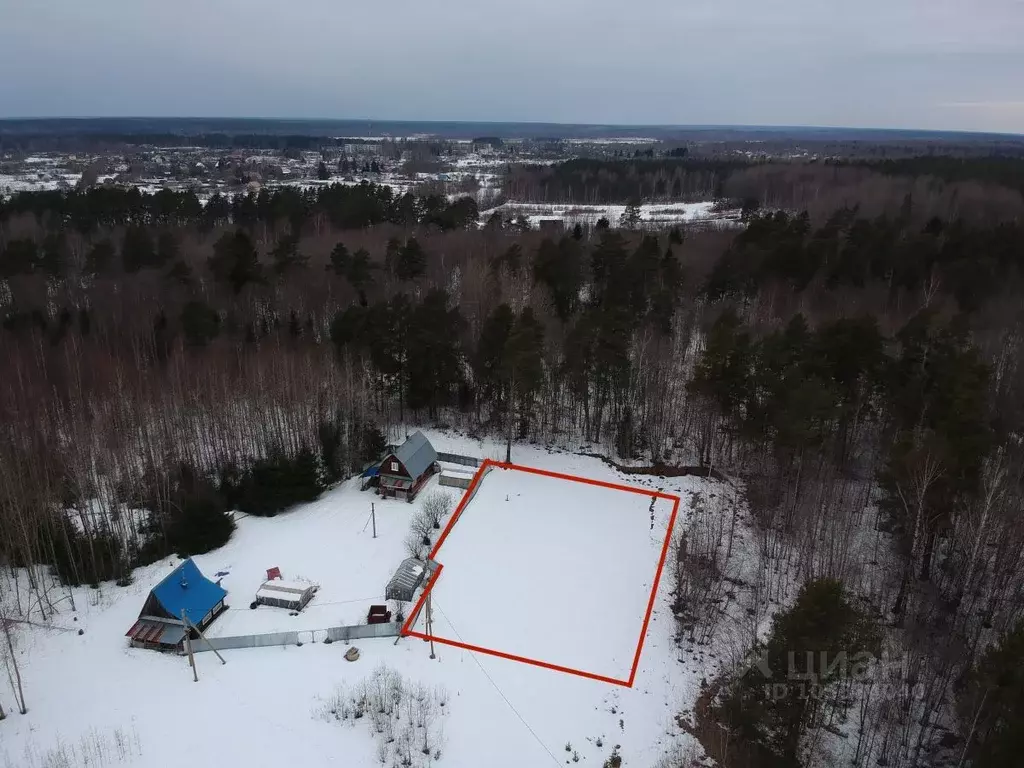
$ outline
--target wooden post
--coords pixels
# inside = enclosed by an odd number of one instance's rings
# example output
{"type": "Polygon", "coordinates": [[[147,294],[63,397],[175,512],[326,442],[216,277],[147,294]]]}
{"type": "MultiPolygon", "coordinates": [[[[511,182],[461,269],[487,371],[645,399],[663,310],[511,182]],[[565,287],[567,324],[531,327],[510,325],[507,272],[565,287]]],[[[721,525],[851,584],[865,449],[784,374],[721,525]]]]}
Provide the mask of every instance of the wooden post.
{"type": "Polygon", "coordinates": [[[436,658],[434,647],[432,624],[432,611],[431,590],[427,594],[427,599],[426,603],[427,615],[426,621],[427,625],[427,633],[430,639],[430,648],[431,650],[429,658],[433,660],[436,658]]]}
{"type": "Polygon", "coordinates": [[[196,631],[200,637],[208,646],[215,654],[220,661],[221,661],[222,665],[226,665],[226,660],[222,657],[214,646],[210,642],[199,628],[200,627],[190,624],[196,631]]]}
{"type": "Polygon", "coordinates": [[[192,668],[194,676],[194,682],[198,682],[198,676],[191,641],[188,622],[186,616],[185,611],[182,611],[182,622],[184,630],[184,640],[189,660],[190,665],[192,668]]]}
{"type": "Polygon", "coordinates": [[[371,515],[373,530],[373,538],[377,537],[376,533],[375,516],[375,504],[371,501],[371,515]]]}

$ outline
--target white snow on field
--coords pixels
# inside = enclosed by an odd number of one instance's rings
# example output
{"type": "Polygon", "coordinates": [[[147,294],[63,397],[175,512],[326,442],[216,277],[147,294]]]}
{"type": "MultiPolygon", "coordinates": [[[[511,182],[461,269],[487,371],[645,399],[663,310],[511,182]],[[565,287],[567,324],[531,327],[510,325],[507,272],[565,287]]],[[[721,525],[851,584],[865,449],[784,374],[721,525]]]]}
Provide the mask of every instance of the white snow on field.
{"type": "MultiPolygon", "coordinates": [[[[507,221],[523,215],[534,228],[546,222],[559,221],[570,227],[578,223],[592,227],[602,218],[607,219],[612,228],[617,228],[626,209],[626,205],[542,204],[507,202],[500,206],[480,212],[480,224],[484,225],[493,214],[498,213],[507,221]]],[[[729,214],[714,212],[715,201],[704,201],[693,203],[674,202],[662,203],[645,203],[640,206],[640,225],[652,226],[677,224],[688,222],[729,223],[729,214]]]]}
{"type": "MultiPolygon", "coordinates": [[[[64,599],[53,617],[29,616],[41,626],[14,625],[14,640],[29,713],[18,715],[6,674],[0,676],[0,700],[9,717],[0,724],[0,768],[42,768],[43,764],[79,766],[88,745],[106,739],[106,758],[87,763],[142,768],[181,768],[183,757],[194,768],[345,765],[369,768],[379,764],[368,728],[323,721],[315,715],[339,684],[352,690],[382,664],[432,691],[443,687],[451,696],[439,766],[503,768],[565,764],[577,751],[582,766],[601,766],[616,744],[627,766],[651,766],[669,751],[694,743],[675,719],[694,703],[702,677],[712,678],[723,653],[675,640],[668,567],[661,583],[634,686],[626,688],[439,644],[431,661],[427,642],[412,638],[359,640],[360,660],[345,662],[346,645],[305,641],[304,645],[223,651],[225,666],[210,652],[196,654],[200,681],[195,683],[185,658],[129,647],[124,634],[133,625],[147,594],[178,560],[169,559],[135,571],[132,585],[121,588],[111,583],[74,590],[76,613],[64,599]],[[51,750],[62,744],[78,758],[55,763],[51,750]],[[114,749],[118,732],[136,747],[114,749]]],[[[627,638],[634,648],[641,629],[636,607],[654,571],[656,543],[664,533],[664,510],[660,508],[653,533],[644,496],[636,509],[618,496],[596,496],[534,510],[519,507],[520,524],[514,524],[512,493],[528,494],[528,477],[510,473],[489,478],[500,500],[488,505],[473,504],[438,557],[445,563],[442,579],[458,585],[460,566],[484,577],[521,555],[523,570],[543,568],[550,578],[558,578],[556,553],[523,551],[520,539],[536,542],[546,529],[562,541],[562,556],[575,558],[588,571],[564,582],[532,583],[521,595],[530,608],[545,598],[562,611],[558,620],[536,637],[512,642],[534,643],[539,656],[617,671],[627,638]],[[490,545],[475,554],[458,540],[487,536],[487,505],[503,518],[500,551],[490,545]],[[624,583],[622,595],[604,593],[616,577],[624,583]],[[628,554],[611,561],[610,544],[628,554]],[[607,637],[590,638],[596,621],[607,637]],[[585,647],[578,623],[590,629],[585,647]],[[587,531],[574,530],[585,519],[587,531]]],[[[224,635],[326,627],[361,619],[406,554],[403,542],[418,504],[380,500],[350,479],[317,500],[271,518],[243,517],[227,546],[194,559],[206,577],[223,580],[231,610],[211,625],[210,634],[224,635]],[[320,583],[318,595],[298,617],[280,609],[247,607],[271,566],[280,566],[284,578],[320,583]],[[368,523],[371,502],[376,506],[377,539],[368,523]]],[[[535,446],[514,446],[514,462],[682,495],[678,525],[683,525],[691,493],[721,494],[724,486],[701,479],[624,476],[596,459],[535,446]]],[[[482,641],[500,632],[494,627],[515,617],[537,633],[537,615],[502,615],[503,605],[461,605],[454,594],[437,593],[434,630],[443,637],[454,631],[444,617],[451,617],[459,631],[479,633],[482,641]]],[[[503,445],[425,431],[438,450],[503,459],[503,445]]],[[[423,493],[436,490],[435,477],[423,493]]]]}
{"type": "MultiPolygon", "coordinates": [[[[435,557],[444,567],[432,593],[433,606],[455,634],[444,634],[435,626],[435,636],[624,681],[629,679],[673,503],[657,498],[653,526],[649,509],[655,497],[515,470],[491,467],[435,557]]],[[[423,631],[424,615],[421,611],[417,628],[423,631]]]]}

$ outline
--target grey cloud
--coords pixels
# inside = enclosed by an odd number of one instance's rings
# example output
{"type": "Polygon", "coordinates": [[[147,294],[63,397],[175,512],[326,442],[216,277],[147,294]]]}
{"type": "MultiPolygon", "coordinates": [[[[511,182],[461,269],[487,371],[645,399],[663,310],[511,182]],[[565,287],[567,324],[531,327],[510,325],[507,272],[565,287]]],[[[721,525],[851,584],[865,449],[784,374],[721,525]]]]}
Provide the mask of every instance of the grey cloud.
{"type": "Polygon", "coordinates": [[[632,0],[522,0],[514,4],[480,0],[399,0],[358,4],[341,0],[111,0],[0,0],[0,115],[196,115],[568,121],[573,122],[802,124],[1024,131],[1021,87],[1014,75],[1024,70],[1024,4],[1018,0],[870,0],[842,4],[808,0],[632,0]]]}

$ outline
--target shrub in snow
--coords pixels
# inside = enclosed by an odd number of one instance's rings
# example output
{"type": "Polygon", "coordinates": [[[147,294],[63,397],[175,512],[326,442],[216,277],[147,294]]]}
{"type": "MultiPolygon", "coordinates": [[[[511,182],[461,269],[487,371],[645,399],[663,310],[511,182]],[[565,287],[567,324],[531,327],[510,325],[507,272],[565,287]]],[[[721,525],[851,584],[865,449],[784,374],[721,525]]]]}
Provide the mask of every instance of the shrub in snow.
{"type": "Polygon", "coordinates": [[[451,511],[453,506],[453,501],[450,495],[442,491],[433,491],[424,497],[421,507],[425,521],[429,522],[431,528],[438,529],[443,518],[447,516],[451,511]]]}
{"type": "Polygon", "coordinates": [[[428,549],[422,544],[422,536],[412,529],[406,536],[403,542],[408,555],[419,560],[424,560],[428,549]]]}
{"type": "Polygon", "coordinates": [[[431,690],[422,685],[411,684],[398,673],[382,665],[350,692],[341,685],[313,711],[319,719],[346,722],[364,721],[376,743],[376,756],[381,765],[397,765],[409,768],[425,768],[441,757],[444,740],[444,721],[447,716],[448,694],[443,688],[431,690]]]}
{"type": "Polygon", "coordinates": [[[400,622],[404,621],[407,602],[402,600],[391,600],[390,603],[393,615],[393,621],[400,622]]]}
{"type": "Polygon", "coordinates": [[[221,546],[228,541],[235,528],[225,498],[210,480],[183,463],[168,475],[154,470],[147,472],[143,482],[149,488],[148,497],[142,505],[151,512],[142,532],[145,540],[136,555],[133,565],[150,564],[174,552],[182,557],[205,553],[221,546]]]}
{"type": "MultiPolygon", "coordinates": [[[[110,735],[93,730],[84,735],[74,744],[59,739],[56,745],[40,753],[35,750],[26,750],[17,763],[19,768],[70,768],[78,766],[108,766],[120,764],[135,764],[142,755],[141,743],[138,734],[133,727],[130,732],[118,727],[110,735]]],[[[3,766],[12,766],[15,764],[6,759],[3,766]]]]}
{"type": "Polygon", "coordinates": [[[230,506],[250,514],[262,516],[272,516],[285,509],[296,504],[315,500],[325,488],[323,473],[318,455],[305,447],[292,457],[279,452],[259,461],[242,473],[232,470],[222,471],[222,489],[230,506]]]}

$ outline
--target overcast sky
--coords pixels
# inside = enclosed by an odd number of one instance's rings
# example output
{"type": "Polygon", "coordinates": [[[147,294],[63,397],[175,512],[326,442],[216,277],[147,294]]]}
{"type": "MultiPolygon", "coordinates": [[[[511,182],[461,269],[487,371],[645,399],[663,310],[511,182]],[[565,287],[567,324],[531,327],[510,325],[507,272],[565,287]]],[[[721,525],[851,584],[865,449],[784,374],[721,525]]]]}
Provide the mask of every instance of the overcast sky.
{"type": "Polygon", "coordinates": [[[1024,0],[513,0],[105,0],[0,0],[0,117],[57,116],[194,116],[527,121],[636,124],[733,124],[964,129],[1024,133],[1024,0]]]}

